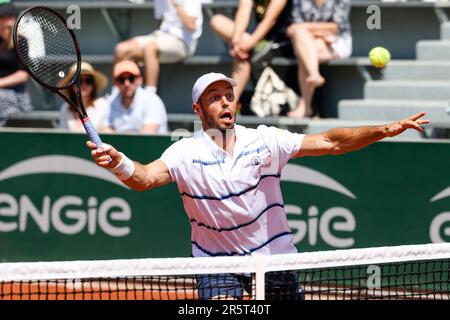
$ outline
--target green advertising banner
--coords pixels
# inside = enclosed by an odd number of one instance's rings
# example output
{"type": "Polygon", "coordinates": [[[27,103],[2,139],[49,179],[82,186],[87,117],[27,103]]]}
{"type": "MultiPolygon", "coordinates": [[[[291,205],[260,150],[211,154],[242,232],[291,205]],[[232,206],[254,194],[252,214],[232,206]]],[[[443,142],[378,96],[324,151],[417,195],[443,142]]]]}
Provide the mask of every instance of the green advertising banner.
{"type": "MultiPolygon", "coordinates": [[[[190,239],[190,226],[175,184],[144,192],[130,190],[118,181],[110,172],[95,165],[85,144],[85,135],[69,133],[0,131],[0,140],[2,147],[0,159],[0,262],[70,260],[189,256],[191,248],[190,239]]],[[[362,150],[344,155],[304,158],[291,161],[282,172],[282,186],[286,211],[297,247],[301,252],[337,249],[450,241],[450,142],[380,142],[362,150]]],[[[155,137],[131,135],[103,135],[103,140],[114,145],[133,159],[145,163],[155,160],[172,143],[170,137],[155,137]]]]}

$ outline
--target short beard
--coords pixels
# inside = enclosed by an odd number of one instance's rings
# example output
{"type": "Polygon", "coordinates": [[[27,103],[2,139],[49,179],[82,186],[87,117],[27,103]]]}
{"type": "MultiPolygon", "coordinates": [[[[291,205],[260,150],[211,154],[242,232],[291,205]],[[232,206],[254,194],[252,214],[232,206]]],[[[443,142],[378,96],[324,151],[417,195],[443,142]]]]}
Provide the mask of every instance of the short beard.
{"type": "MultiPolygon", "coordinates": [[[[227,130],[234,129],[235,123],[233,122],[229,127],[223,128],[214,121],[209,118],[210,117],[206,117],[208,116],[204,117],[206,122],[207,123],[209,128],[214,129],[216,129],[220,131],[225,135],[227,131],[227,130]]],[[[203,115],[205,116],[204,112],[203,115]]]]}
{"type": "MultiPolygon", "coordinates": [[[[227,130],[234,129],[235,123],[235,122],[232,123],[230,127],[222,128],[212,119],[204,112],[203,106],[201,102],[199,102],[200,106],[200,108],[203,118],[210,129],[215,129],[220,131],[221,133],[225,135],[227,131],[227,130]]],[[[234,119],[236,119],[235,115],[233,115],[234,119]]]]}

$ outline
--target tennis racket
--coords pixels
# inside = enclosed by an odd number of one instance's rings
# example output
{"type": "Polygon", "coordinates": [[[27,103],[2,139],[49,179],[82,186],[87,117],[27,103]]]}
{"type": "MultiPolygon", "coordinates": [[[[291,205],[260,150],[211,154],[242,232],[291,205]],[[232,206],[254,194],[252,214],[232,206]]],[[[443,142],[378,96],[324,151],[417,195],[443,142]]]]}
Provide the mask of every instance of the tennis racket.
{"type": "Polygon", "coordinates": [[[98,147],[103,143],[88,116],[81,97],[80,86],[81,56],[78,41],[74,32],[67,27],[66,21],[63,17],[53,10],[49,8],[41,6],[34,6],[23,11],[18,17],[14,26],[13,33],[14,46],[18,56],[25,69],[33,79],[46,88],[56,93],[66,101],[78,115],[91,141],[98,147]],[[64,91],[69,88],[76,83],[77,93],[77,103],[75,103],[66,95],[64,91]]]}

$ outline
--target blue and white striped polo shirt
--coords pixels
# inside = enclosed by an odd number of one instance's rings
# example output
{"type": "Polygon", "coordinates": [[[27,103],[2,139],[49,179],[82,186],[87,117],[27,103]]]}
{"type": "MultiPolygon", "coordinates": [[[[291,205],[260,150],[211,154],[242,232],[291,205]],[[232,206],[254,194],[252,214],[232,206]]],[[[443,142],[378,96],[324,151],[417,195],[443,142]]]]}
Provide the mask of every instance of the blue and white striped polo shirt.
{"type": "Polygon", "coordinates": [[[298,252],[292,241],[293,237],[287,221],[280,185],[281,170],[292,156],[299,151],[304,135],[293,133],[273,127],[259,126],[256,130],[235,125],[236,141],[232,156],[219,148],[203,130],[197,131],[193,137],[179,140],[168,148],[161,157],[168,167],[172,180],[176,182],[192,227],[191,244],[193,257],[259,254],[267,255],[298,252]]]}

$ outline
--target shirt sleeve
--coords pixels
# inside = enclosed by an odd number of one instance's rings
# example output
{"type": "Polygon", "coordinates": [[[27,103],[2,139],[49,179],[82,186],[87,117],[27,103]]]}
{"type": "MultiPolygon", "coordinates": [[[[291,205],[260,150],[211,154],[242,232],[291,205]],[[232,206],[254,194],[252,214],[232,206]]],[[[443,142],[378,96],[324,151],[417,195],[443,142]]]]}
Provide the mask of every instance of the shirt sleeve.
{"type": "Polygon", "coordinates": [[[164,151],[159,160],[162,160],[167,166],[169,170],[169,173],[173,182],[179,182],[182,177],[184,165],[183,156],[183,145],[185,142],[183,138],[173,144],[164,151]]]}
{"type": "Polygon", "coordinates": [[[277,160],[278,162],[278,168],[280,171],[295,154],[297,154],[300,149],[302,142],[303,142],[304,134],[294,133],[274,127],[268,127],[264,125],[260,125],[257,129],[260,134],[268,147],[272,154],[272,161],[277,160]]]}

